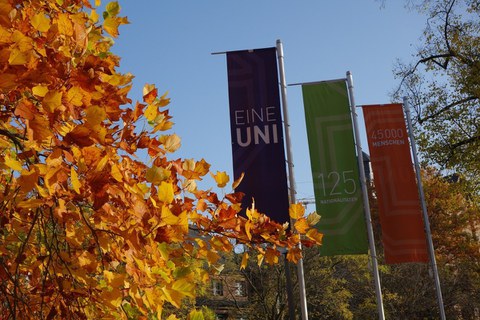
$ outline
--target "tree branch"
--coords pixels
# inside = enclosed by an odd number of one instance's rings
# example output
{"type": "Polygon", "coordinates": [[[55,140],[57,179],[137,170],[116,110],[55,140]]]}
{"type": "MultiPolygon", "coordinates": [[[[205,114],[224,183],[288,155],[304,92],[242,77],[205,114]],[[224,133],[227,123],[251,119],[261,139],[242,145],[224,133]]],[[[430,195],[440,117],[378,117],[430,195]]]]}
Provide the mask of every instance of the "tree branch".
{"type": "Polygon", "coordinates": [[[476,141],[480,141],[480,135],[479,135],[466,139],[462,140],[456,143],[451,145],[450,148],[452,150],[454,150],[462,146],[472,143],[476,141]]]}
{"type": "Polygon", "coordinates": [[[23,151],[24,149],[24,147],[20,140],[24,140],[24,137],[21,136],[17,134],[11,132],[7,130],[3,129],[0,128],[0,135],[6,136],[8,138],[15,144],[17,148],[23,151]]]}
{"type": "Polygon", "coordinates": [[[427,121],[436,117],[442,113],[454,107],[462,104],[465,103],[479,99],[479,98],[475,96],[472,96],[465,98],[447,105],[433,113],[425,117],[419,117],[417,121],[421,124],[426,121],[427,121]]]}

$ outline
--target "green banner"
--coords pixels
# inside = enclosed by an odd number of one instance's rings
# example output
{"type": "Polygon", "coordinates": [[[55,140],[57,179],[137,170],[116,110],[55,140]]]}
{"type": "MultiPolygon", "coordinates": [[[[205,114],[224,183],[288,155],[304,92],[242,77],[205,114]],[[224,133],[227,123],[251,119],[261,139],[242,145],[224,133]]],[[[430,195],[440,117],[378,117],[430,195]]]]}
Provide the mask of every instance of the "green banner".
{"type": "Polygon", "coordinates": [[[323,243],[320,250],[322,256],[357,254],[367,253],[368,245],[361,186],[359,181],[358,163],[355,150],[353,131],[346,80],[342,79],[314,84],[303,85],[302,87],[313,180],[317,213],[322,216],[317,228],[324,234],[323,243]]]}

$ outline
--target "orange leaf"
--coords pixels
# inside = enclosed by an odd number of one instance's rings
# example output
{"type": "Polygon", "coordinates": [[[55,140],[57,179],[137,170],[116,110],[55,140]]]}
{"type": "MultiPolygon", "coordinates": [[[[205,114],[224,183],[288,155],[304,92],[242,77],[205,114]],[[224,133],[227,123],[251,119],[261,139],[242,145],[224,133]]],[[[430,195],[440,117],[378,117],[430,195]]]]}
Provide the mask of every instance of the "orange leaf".
{"type": "Polygon", "coordinates": [[[279,259],[280,252],[278,250],[271,248],[267,248],[265,256],[265,260],[267,264],[272,265],[278,263],[279,259]]]}
{"type": "Polygon", "coordinates": [[[0,78],[0,89],[4,90],[8,90],[12,89],[17,86],[16,80],[18,79],[18,75],[10,73],[2,73],[1,77],[0,78]]]}
{"type": "Polygon", "coordinates": [[[317,244],[321,244],[322,243],[323,235],[316,229],[310,229],[306,234],[306,235],[309,239],[314,240],[317,244]]]}
{"type": "Polygon", "coordinates": [[[25,119],[32,120],[34,117],[35,110],[33,104],[28,100],[24,100],[26,101],[21,101],[18,105],[15,110],[15,115],[19,116],[25,119]]]}
{"type": "Polygon", "coordinates": [[[154,101],[157,96],[158,92],[154,85],[152,84],[146,84],[143,89],[143,100],[145,103],[150,104],[154,101]]]}
{"type": "Polygon", "coordinates": [[[306,232],[309,228],[310,227],[306,220],[302,218],[297,220],[294,225],[296,230],[300,233],[302,234],[306,232]]]}
{"type": "Polygon", "coordinates": [[[235,189],[236,189],[243,179],[244,177],[244,172],[242,172],[239,178],[234,181],[232,185],[232,188],[235,189]]]}

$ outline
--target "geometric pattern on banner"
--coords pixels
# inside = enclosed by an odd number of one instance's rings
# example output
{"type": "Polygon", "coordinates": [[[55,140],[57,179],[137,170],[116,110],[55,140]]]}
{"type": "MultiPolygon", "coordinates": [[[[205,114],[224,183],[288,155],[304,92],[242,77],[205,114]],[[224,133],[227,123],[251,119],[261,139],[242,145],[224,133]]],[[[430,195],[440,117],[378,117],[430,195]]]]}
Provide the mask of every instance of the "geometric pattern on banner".
{"type": "Polygon", "coordinates": [[[379,215],[382,232],[382,242],[384,247],[385,259],[387,264],[411,262],[428,262],[428,255],[423,221],[421,213],[420,201],[412,161],[402,105],[397,103],[387,105],[377,105],[363,106],[363,111],[370,153],[370,158],[373,171],[373,180],[377,196],[379,215]]]}
{"type": "Polygon", "coordinates": [[[321,218],[316,228],[324,235],[320,249],[320,255],[325,256],[356,254],[364,254],[368,252],[368,245],[361,187],[359,180],[358,164],[355,149],[352,123],[347,90],[345,80],[309,84],[304,84],[302,88],[313,181],[316,205],[316,209],[321,218]]]}
{"type": "Polygon", "coordinates": [[[280,106],[279,86],[276,53],[276,48],[260,49],[227,52],[228,87],[230,111],[230,118],[234,179],[238,179],[244,173],[244,178],[235,191],[245,193],[242,203],[242,214],[245,214],[245,208],[250,207],[254,200],[256,209],[267,215],[273,220],[282,224],[290,221],[288,211],[289,205],[282,118],[280,106]]]}

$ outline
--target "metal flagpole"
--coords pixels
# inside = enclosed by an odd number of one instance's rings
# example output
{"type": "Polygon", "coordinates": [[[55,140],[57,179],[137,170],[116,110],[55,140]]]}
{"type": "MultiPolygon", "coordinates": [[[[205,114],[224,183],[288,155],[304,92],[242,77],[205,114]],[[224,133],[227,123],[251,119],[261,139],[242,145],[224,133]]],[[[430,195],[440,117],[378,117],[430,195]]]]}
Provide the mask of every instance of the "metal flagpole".
{"type": "MultiPolygon", "coordinates": [[[[277,40],[276,43],[279,68],[281,92],[282,106],[284,125],[287,158],[290,194],[290,203],[296,203],[296,189],[293,165],[293,157],[291,147],[288,113],[287,102],[286,85],[284,65],[283,46],[281,40],[277,40]]],[[[304,276],[303,259],[299,259],[297,266],[297,275],[299,283],[300,301],[302,320],[308,320],[308,316],[306,296],[305,283],[304,276]]],[[[301,244],[298,245],[301,249],[301,244]]]]}
{"type": "Polygon", "coordinates": [[[356,107],[353,92],[353,80],[351,72],[349,70],[346,74],[347,78],[348,91],[355,135],[355,142],[357,151],[357,155],[360,177],[365,215],[369,242],[370,251],[372,263],[375,286],[378,313],[381,320],[385,319],[382,294],[381,290],[379,272],[372,225],[371,218],[367,187],[366,186],[366,180],[365,173],[363,169],[363,156],[357,119],[357,114],[355,108],[356,107]]]}
{"type": "Polygon", "coordinates": [[[418,159],[416,145],[415,140],[413,134],[413,129],[411,120],[410,109],[408,102],[408,100],[405,96],[403,99],[403,106],[405,111],[407,122],[409,135],[414,162],[417,181],[417,185],[420,198],[423,216],[425,227],[425,231],[427,235],[428,249],[436,288],[437,298],[441,319],[444,320],[446,319],[439,277],[435,256],[434,248],[432,239],[430,226],[426,204],[425,199],[421,177],[420,168],[418,159]]]}

